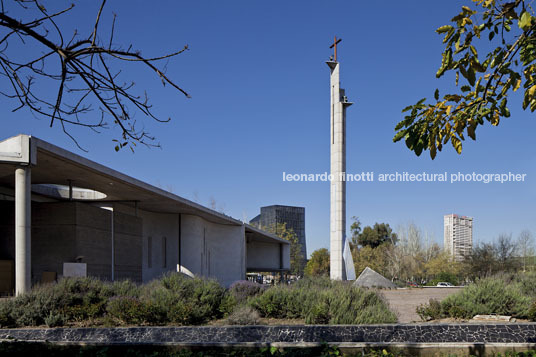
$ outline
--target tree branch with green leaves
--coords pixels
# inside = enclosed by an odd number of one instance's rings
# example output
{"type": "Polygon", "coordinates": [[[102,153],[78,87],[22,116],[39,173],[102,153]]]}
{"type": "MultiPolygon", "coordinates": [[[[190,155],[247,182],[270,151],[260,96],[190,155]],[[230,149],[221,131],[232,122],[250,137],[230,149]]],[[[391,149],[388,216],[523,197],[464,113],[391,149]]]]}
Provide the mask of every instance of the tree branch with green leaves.
{"type": "Polygon", "coordinates": [[[435,77],[440,78],[447,73],[452,73],[457,91],[440,96],[440,92],[437,88],[434,93],[434,102],[428,103],[425,97],[415,104],[404,108],[405,117],[395,128],[394,142],[404,140],[408,148],[418,156],[425,150],[429,150],[432,160],[449,142],[459,155],[462,151],[462,142],[468,137],[476,141],[476,129],[487,122],[494,126],[498,126],[502,118],[511,117],[508,103],[509,95],[523,87],[524,92],[522,109],[536,110],[536,21],[534,11],[526,1],[518,0],[511,2],[496,0],[473,0],[473,7],[462,6],[461,12],[451,19],[452,24],[439,27],[436,32],[444,36],[443,41],[445,45],[440,66],[435,77]],[[484,54],[477,52],[483,41],[489,41],[494,48],[489,52],[484,54]]]}

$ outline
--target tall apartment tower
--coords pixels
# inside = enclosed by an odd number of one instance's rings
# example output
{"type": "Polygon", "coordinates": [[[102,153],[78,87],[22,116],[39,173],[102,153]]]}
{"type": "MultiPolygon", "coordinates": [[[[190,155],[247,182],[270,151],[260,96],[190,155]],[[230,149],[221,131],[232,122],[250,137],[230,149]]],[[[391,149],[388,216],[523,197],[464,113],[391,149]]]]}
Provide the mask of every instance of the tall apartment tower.
{"type": "Polygon", "coordinates": [[[301,253],[304,259],[303,260],[305,265],[307,259],[306,248],[305,225],[305,208],[301,207],[278,205],[261,207],[261,214],[253,218],[250,222],[252,224],[258,225],[269,228],[274,227],[278,224],[285,223],[287,228],[291,228],[296,234],[301,247],[301,253]]]}
{"type": "Polygon", "coordinates": [[[473,232],[473,217],[461,216],[455,214],[444,215],[444,247],[445,251],[452,255],[456,261],[462,261],[466,255],[470,254],[472,250],[473,232]]]}

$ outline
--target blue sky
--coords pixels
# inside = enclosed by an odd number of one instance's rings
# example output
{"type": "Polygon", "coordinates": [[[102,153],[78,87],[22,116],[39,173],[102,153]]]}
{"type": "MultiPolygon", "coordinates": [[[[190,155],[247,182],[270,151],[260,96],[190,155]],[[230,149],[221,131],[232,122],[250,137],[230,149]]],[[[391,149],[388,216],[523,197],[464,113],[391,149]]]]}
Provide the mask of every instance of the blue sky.
{"type": "MultiPolygon", "coordinates": [[[[134,78],[140,91],[147,90],[157,113],[173,120],[166,124],[147,121],[146,128],[159,139],[163,149],[138,148],[134,154],[127,150],[115,153],[111,130],[98,134],[76,128],[72,131],[89,153],[81,152],[57,126],[49,128],[48,121],[35,119],[25,109],[12,113],[15,103],[1,97],[2,137],[28,133],[140,179],[206,205],[212,196],[223,211],[236,218],[253,218],[262,206],[276,204],[305,206],[308,253],[329,245],[329,182],[282,182],[282,173],[321,173],[329,170],[329,70],[325,62],[331,54],[329,47],[335,34],[343,39],[339,49],[342,85],[353,104],[347,112],[347,172],[373,171],[377,174],[397,172],[500,173],[509,171],[528,174],[523,183],[347,183],[347,216],[358,216],[365,226],[384,221],[393,227],[412,222],[442,242],[444,214],[457,213],[474,217],[474,235],[476,241],[491,241],[501,233],[511,233],[516,236],[525,228],[536,232],[534,213],[536,148],[532,143],[536,125],[533,114],[520,110],[521,98],[512,98],[511,118],[502,121],[499,127],[484,126],[477,130],[477,142],[465,142],[463,154],[458,156],[449,146],[432,162],[427,152],[418,158],[401,143],[392,143],[395,124],[403,118],[401,109],[423,97],[432,98],[435,88],[451,88],[452,77],[435,80],[442,48],[441,37],[433,31],[449,21],[467,1],[333,1],[160,1],[156,2],[136,1],[110,2],[105,8],[102,27],[106,28],[113,12],[117,13],[115,43],[140,49],[145,56],[157,56],[179,49],[188,43],[190,50],[167,63],[167,74],[192,95],[191,100],[162,85],[151,73],[129,69],[125,74],[127,79],[134,78]]],[[[63,27],[85,33],[91,32],[98,2],[76,2],[76,9],[62,21],[63,27]]],[[[22,56],[36,47],[19,48],[22,56]]]]}

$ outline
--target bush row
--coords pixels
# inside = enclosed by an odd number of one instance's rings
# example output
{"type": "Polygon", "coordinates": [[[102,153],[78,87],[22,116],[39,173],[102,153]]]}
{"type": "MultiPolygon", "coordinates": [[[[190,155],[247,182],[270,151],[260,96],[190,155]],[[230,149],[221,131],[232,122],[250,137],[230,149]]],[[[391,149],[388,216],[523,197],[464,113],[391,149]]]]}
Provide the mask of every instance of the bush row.
{"type": "Polygon", "coordinates": [[[317,278],[313,279],[303,279],[292,285],[286,286],[281,285],[273,287],[258,295],[249,299],[248,304],[258,310],[262,317],[281,318],[294,318],[305,319],[306,324],[356,324],[393,323],[397,321],[396,315],[390,311],[386,302],[376,292],[360,288],[344,282],[331,281],[327,278],[317,278]]]}
{"type": "Polygon", "coordinates": [[[440,302],[433,300],[428,304],[422,305],[417,308],[417,312],[423,320],[437,319],[446,317],[462,319],[470,319],[476,315],[489,314],[494,314],[512,316],[518,318],[536,320],[536,274],[522,274],[516,277],[508,276],[504,275],[480,280],[466,287],[458,293],[449,296],[440,302]]]}
{"type": "Polygon", "coordinates": [[[226,292],[215,280],[193,279],[176,273],[166,275],[145,285],[139,286],[129,281],[109,283],[93,278],[65,278],[54,284],[49,284],[36,287],[29,293],[10,299],[0,300],[0,327],[16,327],[46,325],[50,327],[77,323],[118,325],[125,324],[146,324],[153,325],[170,323],[181,325],[201,324],[213,319],[221,318],[226,312],[221,310],[225,306],[222,302],[226,292]]]}
{"type": "Polygon", "coordinates": [[[46,325],[50,327],[80,325],[84,326],[97,325],[198,325],[227,316],[226,323],[243,325],[260,323],[260,317],[293,318],[305,319],[306,323],[324,324],[371,323],[396,322],[396,317],[377,294],[339,282],[332,282],[328,279],[307,279],[290,286],[268,287],[247,281],[238,281],[226,290],[214,280],[197,278],[193,279],[177,273],[170,273],[145,285],[137,285],[129,281],[105,282],[95,278],[65,278],[56,283],[35,287],[30,293],[10,299],[0,300],[0,327],[17,327],[46,325]]]}

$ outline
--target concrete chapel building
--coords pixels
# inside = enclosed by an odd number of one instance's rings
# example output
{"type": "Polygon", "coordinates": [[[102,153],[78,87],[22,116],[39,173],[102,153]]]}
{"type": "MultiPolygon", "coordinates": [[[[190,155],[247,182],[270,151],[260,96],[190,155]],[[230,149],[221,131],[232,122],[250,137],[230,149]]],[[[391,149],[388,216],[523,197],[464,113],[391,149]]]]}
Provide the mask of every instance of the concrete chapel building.
{"type": "Polygon", "coordinates": [[[168,271],[179,271],[187,274],[214,278],[227,287],[236,280],[245,279],[246,273],[259,271],[274,272],[288,271],[290,267],[290,247],[289,242],[228,216],[128,176],[32,136],[19,135],[0,142],[0,293],[22,293],[30,290],[33,284],[65,276],[93,276],[108,280],[129,279],[138,282],[146,282],[168,271]]]}

